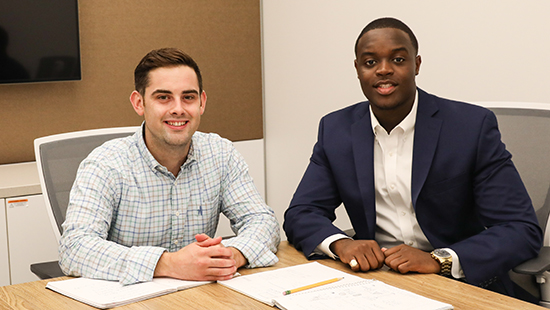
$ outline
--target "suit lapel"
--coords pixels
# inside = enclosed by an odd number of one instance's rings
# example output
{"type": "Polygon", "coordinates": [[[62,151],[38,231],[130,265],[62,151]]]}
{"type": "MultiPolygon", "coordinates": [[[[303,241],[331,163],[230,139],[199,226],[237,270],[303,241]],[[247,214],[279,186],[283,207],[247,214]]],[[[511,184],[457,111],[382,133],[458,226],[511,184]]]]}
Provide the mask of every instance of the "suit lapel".
{"type": "Polygon", "coordinates": [[[374,135],[372,129],[369,108],[365,115],[356,121],[351,128],[353,153],[357,174],[358,184],[362,199],[366,218],[368,235],[363,236],[361,232],[356,230],[357,238],[374,238],[376,223],[375,198],[374,193],[374,172],[373,155],[374,135]]]}
{"type": "Polygon", "coordinates": [[[442,120],[438,118],[434,117],[439,109],[435,101],[435,97],[430,95],[419,89],[418,90],[418,109],[415,127],[415,133],[413,151],[412,173],[411,190],[413,207],[414,205],[416,209],[416,203],[419,193],[423,186],[431,166],[438,142],[442,120]]]}

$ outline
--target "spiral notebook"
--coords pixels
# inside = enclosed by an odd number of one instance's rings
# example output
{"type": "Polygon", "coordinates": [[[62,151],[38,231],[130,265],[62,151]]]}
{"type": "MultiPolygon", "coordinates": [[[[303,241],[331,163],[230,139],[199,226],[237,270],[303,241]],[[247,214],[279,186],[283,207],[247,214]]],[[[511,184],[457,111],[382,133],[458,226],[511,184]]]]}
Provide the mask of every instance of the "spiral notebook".
{"type": "Polygon", "coordinates": [[[417,310],[442,310],[453,309],[452,305],[441,302],[394,287],[377,280],[365,279],[321,264],[317,262],[304,264],[241,276],[225,281],[217,281],[223,285],[266,304],[287,310],[304,310],[309,309],[324,310],[344,309],[348,310],[359,309],[394,310],[398,309],[417,310]],[[327,280],[332,278],[343,278],[342,280],[315,288],[283,296],[284,291],[327,280]]]}

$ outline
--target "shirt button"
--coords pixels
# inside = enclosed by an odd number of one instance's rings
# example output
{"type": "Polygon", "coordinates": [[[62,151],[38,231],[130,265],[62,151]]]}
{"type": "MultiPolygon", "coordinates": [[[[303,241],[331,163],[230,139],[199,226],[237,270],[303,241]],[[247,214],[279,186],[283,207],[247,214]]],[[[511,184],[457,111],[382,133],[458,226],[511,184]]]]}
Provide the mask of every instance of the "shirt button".
{"type": "Polygon", "coordinates": [[[175,215],[175,216],[179,217],[180,216],[180,212],[176,212],[175,215]]]}
{"type": "Polygon", "coordinates": [[[390,187],[392,190],[395,189],[395,184],[391,184],[390,187]]]}
{"type": "Polygon", "coordinates": [[[178,244],[178,240],[174,240],[173,244],[174,243],[176,246],[178,244]]]}
{"type": "Polygon", "coordinates": [[[401,213],[402,216],[406,216],[407,213],[403,211],[401,213]]]}
{"type": "Polygon", "coordinates": [[[409,241],[407,244],[410,246],[413,246],[414,244],[414,242],[413,241],[409,241]]]}
{"type": "Polygon", "coordinates": [[[393,152],[390,152],[389,155],[391,158],[393,156],[393,152]]]}

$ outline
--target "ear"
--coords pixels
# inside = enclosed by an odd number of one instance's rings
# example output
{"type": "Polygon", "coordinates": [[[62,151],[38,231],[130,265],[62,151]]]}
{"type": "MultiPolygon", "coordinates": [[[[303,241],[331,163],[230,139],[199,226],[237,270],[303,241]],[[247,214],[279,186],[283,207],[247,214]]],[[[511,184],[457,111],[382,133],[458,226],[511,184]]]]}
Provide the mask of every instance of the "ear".
{"type": "Polygon", "coordinates": [[[131,93],[130,100],[134,109],[138,115],[143,116],[144,114],[144,102],[143,98],[139,92],[135,90],[131,93]]]}
{"type": "Polygon", "coordinates": [[[356,70],[357,74],[358,79],[359,78],[358,65],[357,59],[355,59],[354,62],[354,66],[356,70]]]}
{"type": "Polygon", "coordinates": [[[200,97],[200,103],[201,101],[200,108],[200,115],[202,115],[204,113],[207,100],[207,96],[204,90],[203,90],[200,97]]]}
{"type": "Polygon", "coordinates": [[[419,73],[421,62],[421,56],[419,55],[417,55],[415,59],[416,68],[415,71],[415,75],[418,75],[419,73]]]}

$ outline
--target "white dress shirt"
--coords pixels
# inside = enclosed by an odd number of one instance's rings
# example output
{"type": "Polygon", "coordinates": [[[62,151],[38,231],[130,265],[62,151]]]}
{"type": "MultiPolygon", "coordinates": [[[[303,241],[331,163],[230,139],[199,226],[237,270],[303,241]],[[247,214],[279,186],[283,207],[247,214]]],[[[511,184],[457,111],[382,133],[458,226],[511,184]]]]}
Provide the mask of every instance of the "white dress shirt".
{"type": "MultiPolygon", "coordinates": [[[[376,216],[376,222],[375,239],[381,247],[390,248],[401,244],[405,244],[428,252],[433,250],[433,247],[425,236],[418,223],[412,202],[411,189],[412,165],[414,138],[414,134],[418,103],[418,94],[416,94],[412,109],[408,115],[395,127],[388,133],[380,124],[369,106],[372,128],[375,135],[374,150],[374,164],[376,216]]],[[[327,237],[316,249],[334,258],[336,257],[329,247],[331,243],[342,238],[348,238],[344,235],[339,234],[327,237]]],[[[464,278],[458,257],[455,252],[450,249],[446,249],[451,253],[453,259],[452,268],[452,275],[456,278],[464,278]]]]}

